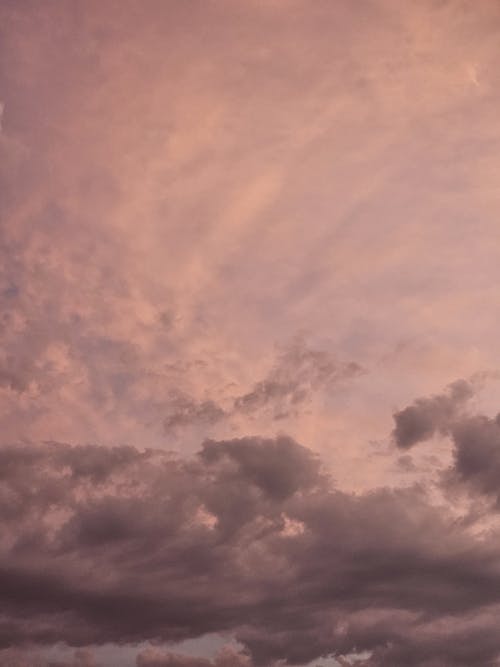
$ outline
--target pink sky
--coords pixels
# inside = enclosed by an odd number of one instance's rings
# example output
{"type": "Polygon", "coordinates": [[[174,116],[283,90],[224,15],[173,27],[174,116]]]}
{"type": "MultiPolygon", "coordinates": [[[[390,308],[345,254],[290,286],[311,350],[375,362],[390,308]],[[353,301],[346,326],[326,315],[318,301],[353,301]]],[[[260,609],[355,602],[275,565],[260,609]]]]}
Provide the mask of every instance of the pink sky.
{"type": "Polygon", "coordinates": [[[500,474],[500,437],[497,433],[500,215],[499,150],[500,5],[494,0],[4,0],[0,4],[0,413],[2,426],[0,448],[0,581],[17,581],[0,616],[0,665],[114,665],[117,660],[140,667],[272,667],[358,664],[376,667],[470,667],[500,664],[500,642],[493,639],[500,598],[487,594],[500,570],[496,474],[500,474]],[[132,611],[150,622],[131,622],[132,611]],[[457,636],[469,638],[461,653],[457,636]],[[447,603],[432,602],[438,590],[447,603]]]}

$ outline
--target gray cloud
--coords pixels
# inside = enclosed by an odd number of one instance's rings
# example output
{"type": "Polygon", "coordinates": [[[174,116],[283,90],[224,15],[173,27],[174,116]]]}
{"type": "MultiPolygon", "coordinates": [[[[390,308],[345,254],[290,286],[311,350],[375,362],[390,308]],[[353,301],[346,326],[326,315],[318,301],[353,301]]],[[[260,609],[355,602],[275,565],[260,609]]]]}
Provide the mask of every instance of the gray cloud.
{"type": "Polygon", "coordinates": [[[450,385],[446,393],[426,398],[417,398],[413,404],[394,414],[395,427],[393,431],[393,437],[397,446],[402,449],[407,449],[418,443],[429,439],[437,432],[446,433],[454,420],[474,393],[472,385],[464,380],[458,380],[450,385]]]}
{"type": "MultiPolygon", "coordinates": [[[[328,654],[346,655],[354,651],[372,651],[376,665],[426,664],[423,658],[453,665],[484,665],[486,650],[492,657],[500,653],[499,633],[481,620],[500,605],[499,536],[492,532],[485,540],[473,536],[466,527],[429,502],[421,488],[375,490],[358,496],[336,491],[313,452],[284,436],[274,439],[246,438],[219,442],[207,441],[193,459],[179,459],[158,451],[51,444],[2,447],[0,519],[2,523],[0,570],[3,615],[0,620],[0,645],[7,649],[29,642],[49,645],[61,641],[78,646],[111,642],[176,641],[213,632],[230,632],[243,646],[255,665],[300,664],[328,654]],[[472,648],[459,653],[457,636],[482,642],[475,660],[472,648]],[[441,629],[434,639],[432,627],[441,629]]],[[[174,655],[141,654],[142,664],[191,664],[174,655]]]]}
{"type": "MultiPolygon", "coordinates": [[[[393,432],[395,443],[399,448],[406,449],[428,438],[437,431],[451,438],[453,458],[452,465],[440,476],[445,487],[463,488],[473,495],[477,494],[491,500],[500,506],[500,493],[498,489],[498,481],[500,477],[500,414],[493,418],[483,415],[469,415],[463,409],[467,400],[471,397],[473,390],[470,384],[460,380],[451,385],[446,394],[425,398],[419,398],[411,405],[394,415],[396,426],[393,432]]],[[[409,469],[411,462],[400,456],[398,463],[409,469]]]]}
{"type": "Polygon", "coordinates": [[[464,486],[470,491],[491,498],[500,506],[499,480],[500,476],[500,415],[492,419],[481,415],[456,420],[451,429],[454,461],[451,469],[445,474],[444,479],[446,483],[464,486]]]}

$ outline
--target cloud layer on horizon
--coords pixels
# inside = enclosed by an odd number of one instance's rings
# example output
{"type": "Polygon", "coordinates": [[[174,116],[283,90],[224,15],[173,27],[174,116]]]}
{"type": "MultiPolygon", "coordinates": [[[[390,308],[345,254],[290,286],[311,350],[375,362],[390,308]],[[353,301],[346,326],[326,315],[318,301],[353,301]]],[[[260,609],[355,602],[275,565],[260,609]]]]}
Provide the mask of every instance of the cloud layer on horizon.
{"type": "MultiPolygon", "coordinates": [[[[0,644],[5,648],[28,643],[49,645],[61,641],[78,646],[148,641],[173,642],[214,632],[232,634],[245,649],[255,665],[303,664],[321,656],[371,652],[367,665],[493,665],[500,652],[495,618],[500,610],[500,533],[493,529],[476,535],[474,520],[458,519],[444,506],[433,503],[421,486],[374,490],[358,496],[336,490],[314,453],[284,436],[271,440],[248,438],[219,442],[207,441],[194,458],[183,459],[160,451],[49,443],[1,448],[2,525],[0,573],[3,612],[0,622],[0,644]]],[[[138,665],[182,665],[182,659],[145,651],[138,660],[138,665]]]]}

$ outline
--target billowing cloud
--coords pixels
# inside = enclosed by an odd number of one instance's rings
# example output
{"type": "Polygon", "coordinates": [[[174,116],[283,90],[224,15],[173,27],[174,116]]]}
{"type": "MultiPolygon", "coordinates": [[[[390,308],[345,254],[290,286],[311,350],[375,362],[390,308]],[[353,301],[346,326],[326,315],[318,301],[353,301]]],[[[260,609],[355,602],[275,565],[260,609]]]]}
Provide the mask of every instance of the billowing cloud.
{"type": "MultiPolygon", "coordinates": [[[[472,385],[461,380],[449,386],[447,393],[426,398],[420,398],[406,408],[394,414],[395,428],[393,432],[395,443],[399,448],[408,448],[429,438],[437,432],[450,438],[452,446],[452,463],[442,476],[445,485],[460,486],[475,495],[483,496],[500,505],[500,495],[498,489],[498,480],[500,476],[500,415],[493,418],[483,415],[470,414],[464,411],[465,403],[473,394],[472,385]]],[[[398,463],[407,469],[412,466],[412,461],[400,456],[398,463]]]]}
{"type": "MultiPolygon", "coordinates": [[[[432,505],[421,488],[381,489],[357,496],[337,491],[312,451],[284,436],[271,440],[252,438],[206,443],[194,458],[183,459],[157,451],[54,444],[2,447],[2,516],[0,573],[3,613],[0,623],[0,641],[4,648],[26,642],[50,644],[61,640],[74,645],[180,640],[215,632],[232,632],[256,665],[304,663],[322,655],[372,651],[377,664],[419,664],[421,652],[436,661],[444,655],[451,665],[480,665],[487,649],[492,658],[500,651],[496,630],[481,621],[499,607],[499,535],[492,533],[482,540],[441,508],[432,505]],[[484,635],[483,648],[473,662],[471,647],[453,637],[484,635]]],[[[138,659],[140,665],[213,664],[149,650],[138,659]]],[[[223,665],[226,656],[213,663],[223,665]]]]}
{"type": "Polygon", "coordinates": [[[500,415],[493,419],[483,416],[475,416],[470,418],[458,421],[453,426],[452,433],[454,448],[454,463],[452,471],[452,475],[455,481],[467,485],[470,489],[494,498],[500,503],[500,496],[498,480],[500,479],[500,415]]]}
{"type": "Polygon", "coordinates": [[[472,397],[474,392],[471,384],[464,380],[459,380],[450,385],[446,393],[426,398],[417,398],[413,404],[394,414],[395,427],[393,432],[393,436],[397,446],[402,449],[407,449],[420,442],[431,438],[436,432],[447,433],[466,401],[472,397]]]}

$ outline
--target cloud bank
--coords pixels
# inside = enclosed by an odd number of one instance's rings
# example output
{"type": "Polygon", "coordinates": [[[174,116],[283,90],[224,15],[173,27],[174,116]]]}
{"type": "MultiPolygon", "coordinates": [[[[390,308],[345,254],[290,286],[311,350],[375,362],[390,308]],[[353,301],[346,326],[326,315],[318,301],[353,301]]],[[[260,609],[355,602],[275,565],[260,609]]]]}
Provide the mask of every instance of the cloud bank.
{"type": "MultiPolygon", "coordinates": [[[[218,667],[237,659],[242,665],[303,664],[321,656],[370,651],[369,665],[492,665],[500,651],[495,619],[500,607],[499,532],[478,536],[445,509],[432,503],[422,488],[380,489],[356,496],[337,490],[315,454],[284,435],[275,439],[247,438],[217,442],[208,440],[194,457],[185,460],[156,450],[141,451],[131,447],[71,446],[57,443],[4,447],[0,450],[2,491],[0,580],[2,590],[1,645],[6,648],[25,643],[50,644],[60,641],[79,646],[112,642],[177,641],[216,632],[233,634],[246,653],[233,659],[224,654],[212,663],[218,667]]],[[[138,665],[213,665],[209,660],[182,658],[152,650],[138,655],[138,665]]],[[[472,427],[499,428],[497,424],[478,417],[472,427]]],[[[492,443],[489,452],[495,462],[498,448],[492,443]]],[[[489,490],[487,475],[478,486],[489,490]]],[[[471,474],[477,485],[478,472],[471,474]]]]}

